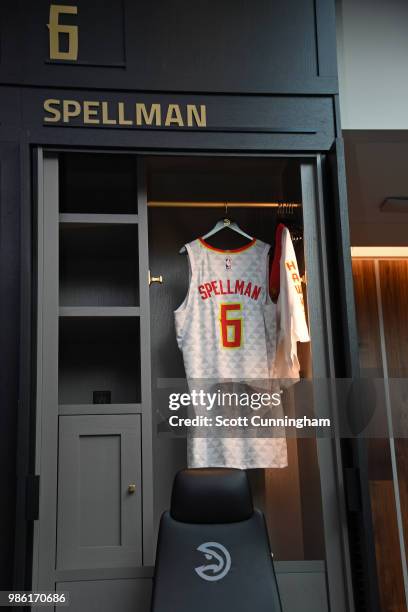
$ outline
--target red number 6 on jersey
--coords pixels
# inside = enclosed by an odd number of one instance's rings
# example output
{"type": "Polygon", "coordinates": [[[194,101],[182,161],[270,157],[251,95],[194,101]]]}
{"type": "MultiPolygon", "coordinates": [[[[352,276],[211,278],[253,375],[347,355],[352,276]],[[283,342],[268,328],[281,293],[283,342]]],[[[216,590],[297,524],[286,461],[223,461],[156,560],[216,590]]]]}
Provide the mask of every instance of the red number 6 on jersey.
{"type": "Polygon", "coordinates": [[[221,343],[224,348],[239,348],[242,344],[242,330],[243,322],[242,317],[238,316],[233,318],[232,313],[241,313],[242,309],[242,305],[239,303],[221,303],[220,306],[221,343]]]}

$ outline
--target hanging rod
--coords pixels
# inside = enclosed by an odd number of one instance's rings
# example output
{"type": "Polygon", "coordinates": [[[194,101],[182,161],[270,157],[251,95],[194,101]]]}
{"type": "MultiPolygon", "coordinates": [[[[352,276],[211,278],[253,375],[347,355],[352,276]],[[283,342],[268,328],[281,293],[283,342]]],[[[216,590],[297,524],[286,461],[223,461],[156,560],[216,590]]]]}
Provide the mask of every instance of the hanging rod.
{"type": "Polygon", "coordinates": [[[226,206],[229,208],[235,207],[236,208],[257,207],[262,208],[277,208],[281,207],[296,208],[301,208],[301,203],[295,202],[243,202],[221,201],[176,201],[148,200],[147,204],[150,207],[172,207],[176,208],[193,207],[218,208],[223,208],[226,206]]]}

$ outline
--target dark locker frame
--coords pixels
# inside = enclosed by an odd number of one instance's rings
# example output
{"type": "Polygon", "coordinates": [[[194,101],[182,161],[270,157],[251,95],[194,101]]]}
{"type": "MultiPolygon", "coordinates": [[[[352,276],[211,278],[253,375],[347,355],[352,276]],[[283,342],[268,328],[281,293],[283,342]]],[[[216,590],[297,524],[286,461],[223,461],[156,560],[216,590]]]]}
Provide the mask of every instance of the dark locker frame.
{"type": "MultiPolygon", "coordinates": [[[[344,188],[338,191],[339,202],[335,205],[337,179],[341,186],[342,168],[342,140],[336,140],[336,147],[328,154],[297,153],[293,152],[261,154],[276,156],[315,157],[319,170],[317,186],[321,198],[322,216],[326,218],[325,231],[330,233],[330,243],[340,246],[336,254],[332,249],[327,251],[328,262],[339,274],[336,284],[331,283],[327,289],[330,293],[333,312],[333,336],[336,340],[335,366],[340,375],[357,371],[354,364],[356,353],[353,349],[356,344],[354,321],[354,306],[349,267],[344,268],[344,261],[351,261],[348,238],[348,221],[344,188]],[[328,208],[327,202],[333,203],[328,208]]],[[[25,526],[16,533],[16,581],[21,580],[17,576],[31,576],[30,561],[32,553],[30,549],[30,523],[26,524],[26,516],[34,520],[39,516],[35,501],[37,477],[33,468],[27,485],[20,480],[19,506],[17,512],[17,521],[25,526]]],[[[350,507],[348,517],[349,535],[361,537],[361,533],[365,534],[357,549],[351,551],[351,559],[356,554],[357,563],[365,563],[368,580],[364,587],[370,597],[375,597],[375,574],[372,570],[374,560],[370,532],[369,501],[362,486],[361,491],[361,507],[351,509],[353,521],[350,526],[350,507]]],[[[36,285],[32,285],[31,248],[27,249],[27,245],[32,245],[31,200],[25,196],[25,213],[22,218],[24,266],[23,308],[22,312],[23,330],[22,341],[28,348],[31,344],[32,328],[31,307],[36,305],[31,302],[36,285]]],[[[355,468],[356,463],[364,467],[364,443],[353,445],[344,460],[344,447],[341,452],[350,479],[343,484],[346,488],[358,481],[364,485],[364,471],[359,475],[355,468]]],[[[23,412],[33,403],[31,397],[33,369],[36,363],[27,349],[22,355],[24,365],[21,378],[22,400],[20,405],[23,412]]],[[[27,429],[30,421],[21,420],[25,427],[20,427],[20,474],[26,474],[29,452],[33,458],[34,448],[33,432],[35,416],[31,413],[31,429],[27,429]],[[31,451],[24,442],[30,435],[31,430],[31,451]]],[[[48,151],[74,150],[91,152],[97,150],[88,146],[78,148],[72,147],[65,148],[56,143],[49,145],[43,142],[48,151]]],[[[24,166],[27,184],[32,168],[36,167],[35,156],[31,162],[26,154],[24,166]]],[[[175,154],[192,155],[209,154],[208,150],[202,152],[187,150],[180,147],[173,150],[175,154]]],[[[146,155],[153,154],[152,150],[116,149],[116,153],[131,152],[146,155]]],[[[226,154],[242,156],[260,155],[243,151],[226,154]]],[[[343,489],[341,473],[338,469],[339,480],[334,484],[343,489]]],[[[210,155],[225,155],[225,152],[215,149],[210,155]]],[[[345,509],[342,518],[343,529],[346,529],[345,509]]],[[[99,151],[114,152],[116,148],[106,149],[98,148],[99,151]]],[[[160,155],[167,152],[159,148],[153,152],[160,155]]],[[[340,462],[340,448],[336,453],[336,460],[340,462]]],[[[37,188],[37,182],[34,174],[34,194],[37,188]]]]}
{"type": "MultiPolygon", "coordinates": [[[[333,337],[327,255],[324,248],[326,243],[323,180],[323,155],[267,154],[261,158],[294,157],[300,160],[302,199],[304,203],[305,251],[308,273],[308,291],[313,303],[319,303],[324,322],[319,314],[312,308],[309,312],[313,346],[312,356],[313,370],[322,378],[334,376],[335,367],[332,342],[328,339],[333,337]],[[307,235],[315,235],[315,230],[321,239],[320,243],[315,239],[307,239],[307,235]]],[[[351,605],[351,579],[348,561],[348,549],[347,534],[344,529],[345,502],[343,492],[340,450],[339,442],[320,438],[317,444],[324,522],[325,544],[328,573],[324,572],[328,585],[327,592],[331,610],[340,612],[351,605]]],[[[153,467],[145,455],[144,460],[144,517],[148,517],[148,524],[144,528],[144,564],[138,569],[101,571],[96,569],[86,571],[87,579],[139,578],[143,582],[152,575],[148,566],[153,562],[153,528],[149,515],[149,508],[153,508],[152,489],[153,467]]],[[[148,413],[151,402],[150,389],[150,352],[147,334],[149,327],[149,289],[147,285],[148,255],[147,233],[139,232],[140,315],[144,317],[142,346],[147,345],[147,361],[142,359],[142,400],[148,413]]],[[[67,149],[53,147],[37,149],[37,162],[39,198],[58,199],[57,177],[51,178],[51,184],[43,185],[44,159],[54,166],[54,175],[58,170],[57,155],[67,149]],[[44,195],[44,190],[52,188],[54,193],[44,195]]],[[[144,154],[137,151],[121,151],[109,150],[109,154],[133,153],[138,167],[138,217],[146,227],[147,204],[146,199],[144,154]]],[[[56,330],[52,327],[41,331],[42,319],[54,321],[58,306],[56,302],[58,291],[53,292],[54,300],[41,302],[43,289],[40,283],[38,287],[39,303],[38,319],[40,327],[39,333],[44,332],[51,344],[56,343],[56,330]]],[[[277,562],[278,574],[296,574],[298,580],[302,579],[302,573],[313,571],[318,575],[323,571],[318,562],[277,562]]],[[[84,571],[55,570],[58,582],[83,577],[84,571]]],[[[48,236],[47,241],[53,243],[58,237],[52,238],[52,227],[57,227],[58,219],[48,218],[44,229],[48,236]]],[[[48,516],[48,522],[56,520],[56,513],[43,495],[43,516],[48,516]]],[[[51,550],[48,535],[38,541],[38,532],[35,528],[35,551],[39,545],[46,551],[51,550]]],[[[145,440],[147,455],[151,446],[152,423],[143,425],[145,435],[150,435],[150,440],[145,440]]],[[[316,406],[329,406],[331,399],[323,394],[316,398],[316,406]]],[[[44,464],[47,470],[56,471],[55,462],[46,460],[44,464]]],[[[43,253],[38,254],[38,267],[41,277],[43,262],[43,253]]],[[[72,413],[72,407],[60,407],[59,415],[72,413]]],[[[107,150],[86,149],[96,155],[107,150]]],[[[43,249],[43,236],[39,233],[39,249],[43,249]]],[[[57,415],[53,415],[55,423],[53,430],[56,437],[57,415]]],[[[47,582],[41,584],[41,578],[38,586],[52,588],[47,582]]],[[[230,154],[235,157],[247,157],[245,154],[230,154]]],[[[39,205],[39,214],[43,215],[43,205],[39,205]]],[[[164,154],[158,150],[147,155],[164,154]]],[[[49,558],[49,567],[53,567],[53,560],[49,558]]],[[[54,277],[58,277],[58,270],[54,269],[54,277]]],[[[40,467],[37,456],[37,475],[40,467]]],[[[57,252],[55,243],[51,251],[57,252]]],[[[37,413],[38,424],[42,416],[37,413]]],[[[188,155],[187,151],[176,154],[188,155]]],[[[53,368],[51,360],[47,367],[53,368]]],[[[112,410],[108,404],[106,412],[112,410]]],[[[327,416],[323,409],[321,416],[327,416]]],[[[41,366],[40,356],[37,363],[41,366]]],[[[59,215],[56,208],[54,215],[59,215]]],[[[57,266],[57,259],[52,265],[57,266]]]]}

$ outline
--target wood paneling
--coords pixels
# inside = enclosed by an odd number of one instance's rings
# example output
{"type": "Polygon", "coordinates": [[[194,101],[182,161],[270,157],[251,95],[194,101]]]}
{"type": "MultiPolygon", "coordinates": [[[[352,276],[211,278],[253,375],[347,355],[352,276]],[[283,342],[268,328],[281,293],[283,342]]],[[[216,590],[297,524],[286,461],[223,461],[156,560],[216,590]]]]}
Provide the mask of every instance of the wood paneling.
{"type": "MultiPolygon", "coordinates": [[[[352,265],[356,311],[359,340],[359,359],[362,376],[383,377],[383,372],[378,307],[374,260],[353,260],[352,265]]],[[[371,439],[368,443],[368,460],[369,478],[381,480],[386,479],[392,479],[389,443],[385,437],[384,439],[371,439]]]]}
{"type": "Polygon", "coordinates": [[[405,599],[399,550],[398,531],[392,527],[396,524],[396,517],[394,493],[392,481],[370,481],[370,491],[373,525],[374,526],[377,567],[380,589],[381,608],[382,612],[403,612],[406,608],[404,603],[405,599]]]}
{"type": "MultiPolygon", "coordinates": [[[[380,271],[381,293],[383,305],[384,328],[388,367],[388,374],[390,378],[408,378],[408,317],[407,313],[408,293],[408,260],[393,260],[380,262],[380,271]]],[[[408,549],[408,439],[395,439],[395,443],[398,477],[405,545],[406,552],[408,549]]]]}
{"type": "Polygon", "coordinates": [[[381,293],[383,308],[385,340],[386,345],[388,368],[388,376],[391,378],[404,377],[408,377],[408,317],[407,313],[408,295],[408,260],[380,261],[379,266],[380,271],[381,293]]]}
{"type": "Polygon", "coordinates": [[[396,439],[395,442],[397,463],[399,491],[401,504],[405,549],[406,553],[408,553],[408,439],[396,439]]]}
{"type": "MultiPolygon", "coordinates": [[[[406,610],[396,510],[389,439],[370,439],[368,445],[368,465],[370,494],[375,543],[377,571],[382,610],[400,612],[406,610]]],[[[404,356],[408,364],[408,345],[406,341],[408,326],[406,314],[406,306],[408,294],[408,263],[401,261],[381,261],[379,265],[380,275],[381,297],[388,369],[389,376],[405,376],[404,356]]],[[[359,358],[363,376],[383,377],[383,363],[381,350],[379,309],[374,260],[353,260],[353,275],[359,338],[359,358]]],[[[408,488],[406,484],[408,473],[408,447],[405,440],[396,441],[401,501],[406,524],[408,513],[408,488]]]]}
{"type": "Polygon", "coordinates": [[[353,275],[357,320],[359,339],[359,355],[360,365],[363,374],[367,375],[380,377],[383,373],[381,355],[379,324],[374,261],[370,260],[353,260],[353,275]]]}

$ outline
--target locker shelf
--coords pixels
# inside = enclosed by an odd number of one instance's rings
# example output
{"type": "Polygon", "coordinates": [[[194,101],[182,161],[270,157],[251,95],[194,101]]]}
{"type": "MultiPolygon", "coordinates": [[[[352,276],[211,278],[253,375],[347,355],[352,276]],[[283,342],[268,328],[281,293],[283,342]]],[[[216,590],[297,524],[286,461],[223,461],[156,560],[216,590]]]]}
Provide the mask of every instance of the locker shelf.
{"type": "Polygon", "coordinates": [[[63,213],[59,215],[59,220],[61,224],[92,224],[96,225],[101,224],[111,225],[134,224],[138,224],[138,215],[134,214],[98,214],[76,213],[63,213]]]}
{"type": "Polygon", "coordinates": [[[137,214],[137,185],[136,158],[132,155],[118,155],[114,156],[101,153],[66,153],[60,156],[60,213],[113,214],[137,214]]]}
{"type": "Polygon", "coordinates": [[[136,307],[106,307],[102,306],[90,307],[78,306],[80,307],[72,306],[59,308],[59,316],[62,317],[136,317],[140,316],[140,308],[136,307]]]}
{"type": "Polygon", "coordinates": [[[60,228],[60,307],[137,307],[139,303],[138,225],[129,224],[119,225],[95,224],[81,224],[61,223],[60,228]]]}
{"type": "Polygon", "coordinates": [[[60,404],[58,411],[59,415],[74,415],[97,414],[140,414],[143,412],[141,403],[116,403],[114,404],[60,404]]]}
{"type": "Polygon", "coordinates": [[[92,405],[110,409],[113,404],[137,404],[141,401],[140,384],[140,321],[138,317],[62,317],[59,321],[59,404],[68,405],[92,405]],[[93,404],[93,395],[95,391],[109,391],[112,404],[93,404]]]}

